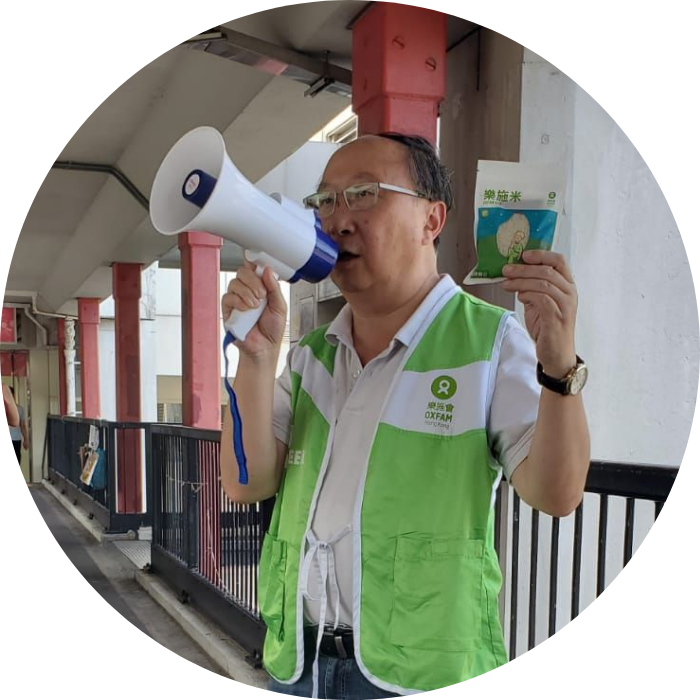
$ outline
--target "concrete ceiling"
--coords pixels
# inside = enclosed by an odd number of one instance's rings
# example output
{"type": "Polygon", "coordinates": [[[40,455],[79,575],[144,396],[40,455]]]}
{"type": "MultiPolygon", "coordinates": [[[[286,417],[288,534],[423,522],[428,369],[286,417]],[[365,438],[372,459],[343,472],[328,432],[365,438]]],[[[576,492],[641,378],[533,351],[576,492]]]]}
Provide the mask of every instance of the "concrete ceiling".
{"type": "MultiPolygon", "coordinates": [[[[309,84],[267,71],[264,60],[256,67],[220,57],[201,43],[176,46],[131,77],[94,111],[61,152],[57,162],[117,168],[133,188],[130,192],[114,174],[52,168],[39,190],[22,228],[9,271],[6,298],[35,294],[41,310],[75,313],[75,298],[82,296],[104,298],[111,294],[111,263],[116,262],[137,262],[148,265],[159,259],[171,267],[180,264],[176,238],[159,235],[152,226],[146,207],[155,173],[166,153],[179,137],[196,126],[209,125],[223,132],[229,154],[245,176],[254,183],[285,159],[350,103],[349,97],[326,90],[313,97],[303,95],[309,84]]],[[[347,69],[351,66],[352,20],[369,4],[350,0],[287,6],[248,16],[221,27],[278,46],[282,55],[288,50],[347,69]]],[[[448,20],[449,43],[454,43],[472,27],[468,22],[450,16],[448,20]]],[[[222,252],[222,268],[231,270],[240,264],[240,249],[228,243],[222,252]]],[[[294,75],[294,66],[285,75],[294,75]]]]}

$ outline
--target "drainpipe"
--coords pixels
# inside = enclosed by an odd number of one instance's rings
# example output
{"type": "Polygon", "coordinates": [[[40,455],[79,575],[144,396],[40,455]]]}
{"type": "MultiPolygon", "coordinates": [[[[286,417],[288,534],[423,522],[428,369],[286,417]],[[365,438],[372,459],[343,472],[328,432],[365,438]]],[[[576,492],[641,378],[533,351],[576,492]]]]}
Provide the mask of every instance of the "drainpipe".
{"type": "Polygon", "coordinates": [[[66,393],[67,415],[76,416],[75,359],[76,355],[75,344],[75,326],[76,316],[42,311],[37,308],[36,303],[37,293],[32,292],[27,295],[31,298],[31,314],[28,305],[17,305],[23,307],[25,312],[30,319],[43,329],[45,346],[48,346],[48,339],[46,328],[33,317],[40,316],[65,320],[65,343],[64,358],[66,373],[66,393]]]}
{"type": "Polygon", "coordinates": [[[5,303],[4,306],[11,308],[19,309],[23,310],[28,319],[37,326],[42,336],[43,346],[48,346],[48,332],[46,327],[38,321],[33,312],[33,308],[29,304],[13,303],[5,303]]]}

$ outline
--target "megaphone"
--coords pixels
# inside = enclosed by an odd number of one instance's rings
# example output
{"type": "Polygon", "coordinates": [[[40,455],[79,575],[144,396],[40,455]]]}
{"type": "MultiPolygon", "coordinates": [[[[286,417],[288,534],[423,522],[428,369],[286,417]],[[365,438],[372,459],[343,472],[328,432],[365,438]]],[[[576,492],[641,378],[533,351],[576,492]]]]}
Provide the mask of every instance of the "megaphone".
{"type": "MultiPolygon", "coordinates": [[[[163,235],[173,235],[188,231],[202,231],[214,234],[243,246],[247,260],[255,264],[260,276],[265,266],[270,266],[278,277],[291,283],[303,279],[312,283],[320,282],[330,274],[337,260],[338,248],[334,241],[324,233],[315,214],[277,193],[268,196],[247,180],[228,157],[223,137],[215,128],[205,126],[196,128],[180,138],[167,154],[157,172],[151,192],[150,214],[154,227],[163,235]]],[[[266,305],[264,301],[257,308],[244,312],[234,311],[224,324],[236,340],[244,340],[263,312],[266,305]]]]}

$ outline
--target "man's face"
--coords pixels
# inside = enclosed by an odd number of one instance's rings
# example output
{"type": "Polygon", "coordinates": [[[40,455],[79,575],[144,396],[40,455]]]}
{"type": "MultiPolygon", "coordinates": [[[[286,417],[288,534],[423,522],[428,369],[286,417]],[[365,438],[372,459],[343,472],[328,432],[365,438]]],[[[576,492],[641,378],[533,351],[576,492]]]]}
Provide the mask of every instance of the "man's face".
{"type": "MultiPolygon", "coordinates": [[[[333,280],[343,292],[361,292],[376,287],[387,287],[401,280],[414,263],[417,256],[424,253],[427,201],[409,195],[380,190],[376,205],[367,211],[349,211],[341,193],[338,197],[334,213],[322,221],[323,227],[339,245],[340,255],[332,276],[333,280]]],[[[327,165],[319,190],[331,190],[339,192],[352,185],[370,182],[380,182],[400,186],[413,191],[417,188],[410,175],[407,149],[401,144],[379,137],[364,137],[344,147],[335,153],[327,165]]],[[[432,249],[432,238],[428,242],[432,249]]]]}

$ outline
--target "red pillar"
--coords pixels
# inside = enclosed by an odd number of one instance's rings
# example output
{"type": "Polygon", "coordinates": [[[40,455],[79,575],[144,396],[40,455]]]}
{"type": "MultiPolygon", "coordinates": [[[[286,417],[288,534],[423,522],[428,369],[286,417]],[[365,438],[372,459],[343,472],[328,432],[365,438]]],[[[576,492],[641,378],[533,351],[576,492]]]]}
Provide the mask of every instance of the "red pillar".
{"type": "Polygon", "coordinates": [[[220,320],[219,316],[220,300],[219,278],[221,238],[207,233],[187,232],[179,235],[179,246],[181,254],[182,359],[182,386],[183,424],[194,427],[219,430],[221,426],[220,406],[221,392],[220,347],[220,320]]]}
{"type": "Polygon", "coordinates": [[[436,144],[438,108],[445,94],[446,64],[446,16],[441,13],[409,5],[380,2],[374,4],[357,22],[353,28],[353,111],[358,115],[359,135],[393,131],[422,136],[436,144]]]}
{"type": "MultiPolygon", "coordinates": [[[[136,263],[114,263],[112,267],[113,277],[113,294],[115,305],[116,416],[118,422],[140,422],[141,415],[140,334],[141,265],[136,263]]],[[[132,429],[117,430],[117,456],[118,512],[135,513],[142,511],[142,488],[141,431],[132,429]]]]}
{"type": "MultiPolygon", "coordinates": [[[[219,281],[221,238],[204,232],[186,232],[179,235],[179,245],[181,257],[182,359],[182,388],[183,424],[198,428],[219,430],[221,426],[220,405],[221,393],[220,336],[220,296],[219,281]]],[[[219,478],[220,470],[217,451],[212,453],[212,443],[200,442],[198,453],[198,477],[202,486],[199,492],[199,571],[218,585],[224,584],[220,579],[221,557],[221,512],[222,496],[219,478]]]]}
{"type": "Polygon", "coordinates": [[[63,416],[67,415],[67,397],[66,374],[65,343],[65,319],[61,318],[57,320],[58,365],[59,389],[59,413],[63,416]]]}
{"type": "Polygon", "coordinates": [[[79,350],[81,378],[82,415],[87,418],[100,418],[100,411],[99,338],[100,312],[99,308],[100,300],[95,298],[79,298],[78,303],[79,337],[80,343],[79,350]]]}

